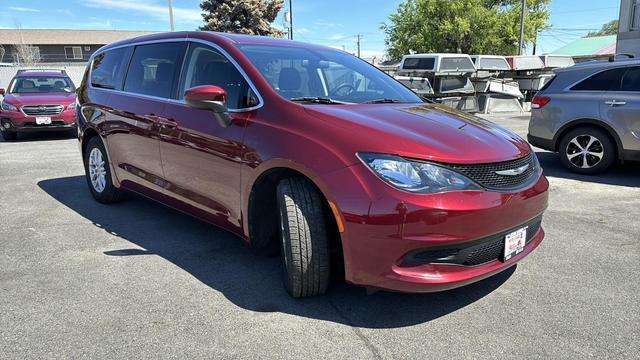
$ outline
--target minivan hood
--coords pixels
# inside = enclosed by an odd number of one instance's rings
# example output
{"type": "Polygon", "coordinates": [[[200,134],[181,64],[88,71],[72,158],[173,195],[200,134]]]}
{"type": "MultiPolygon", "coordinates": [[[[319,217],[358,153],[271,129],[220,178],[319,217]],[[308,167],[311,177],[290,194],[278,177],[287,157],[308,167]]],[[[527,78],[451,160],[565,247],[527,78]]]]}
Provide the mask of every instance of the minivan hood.
{"type": "Polygon", "coordinates": [[[73,92],[71,93],[26,93],[20,94],[10,93],[5,95],[4,100],[12,105],[20,107],[26,105],[37,105],[44,104],[42,105],[56,104],[67,105],[75,101],[77,95],[73,92]]]}
{"type": "Polygon", "coordinates": [[[440,104],[362,104],[358,105],[314,105],[304,106],[307,112],[338,130],[335,139],[341,138],[353,152],[369,152],[393,154],[413,158],[448,163],[485,163],[505,161],[523,157],[531,151],[527,142],[513,133],[491,122],[469,114],[461,112],[440,104]]]}

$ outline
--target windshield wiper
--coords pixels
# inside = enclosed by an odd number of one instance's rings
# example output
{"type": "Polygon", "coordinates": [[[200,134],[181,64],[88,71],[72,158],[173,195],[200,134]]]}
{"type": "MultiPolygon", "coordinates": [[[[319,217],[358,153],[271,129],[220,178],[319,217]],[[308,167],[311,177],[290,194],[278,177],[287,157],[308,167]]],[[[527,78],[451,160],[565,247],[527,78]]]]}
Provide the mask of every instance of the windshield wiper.
{"type": "Polygon", "coordinates": [[[323,104],[349,104],[347,103],[336,100],[326,97],[325,97],[303,96],[305,97],[295,97],[290,99],[291,101],[298,102],[307,102],[323,104]]]}
{"type": "Polygon", "coordinates": [[[376,99],[364,102],[366,104],[370,104],[389,103],[400,103],[404,102],[403,100],[388,98],[383,98],[379,99],[376,99]]]}

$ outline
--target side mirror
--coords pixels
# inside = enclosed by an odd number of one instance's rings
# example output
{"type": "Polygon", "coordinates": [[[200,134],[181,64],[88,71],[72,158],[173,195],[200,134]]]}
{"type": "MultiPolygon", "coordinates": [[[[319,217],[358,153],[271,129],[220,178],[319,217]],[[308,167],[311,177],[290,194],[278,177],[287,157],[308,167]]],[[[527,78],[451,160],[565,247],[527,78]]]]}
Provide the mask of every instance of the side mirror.
{"type": "Polygon", "coordinates": [[[0,88],[0,95],[4,96],[5,94],[5,89],[4,88],[0,88]]]}
{"type": "Polygon", "coordinates": [[[226,105],[227,99],[227,94],[225,90],[219,86],[209,85],[202,85],[187,89],[184,94],[184,99],[187,105],[196,109],[208,110],[214,113],[214,115],[219,123],[223,127],[227,127],[231,124],[232,120],[230,116],[226,105]]]}

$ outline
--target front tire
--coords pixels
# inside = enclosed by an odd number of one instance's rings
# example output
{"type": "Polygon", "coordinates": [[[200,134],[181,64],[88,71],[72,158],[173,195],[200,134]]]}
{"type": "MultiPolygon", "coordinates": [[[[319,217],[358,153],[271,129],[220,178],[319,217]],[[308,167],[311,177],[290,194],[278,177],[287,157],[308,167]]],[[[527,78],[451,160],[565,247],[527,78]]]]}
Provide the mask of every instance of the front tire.
{"type": "Polygon", "coordinates": [[[281,234],[280,238],[283,268],[283,280],[286,288],[290,295],[295,298],[315,296],[326,293],[330,277],[330,266],[328,229],[322,197],[316,188],[307,180],[303,178],[289,178],[281,181],[277,188],[278,202],[280,213],[281,234]]]}
{"type": "Polygon", "coordinates": [[[2,131],[2,136],[5,141],[11,141],[16,140],[17,136],[17,132],[13,131],[2,131]]]}
{"type": "Polygon", "coordinates": [[[109,204],[118,202],[122,200],[124,196],[123,192],[114,186],[112,182],[111,172],[107,155],[104,145],[99,137],[95,136],[90,139],[87,144],[84,155],[85,175],[89,189],[94,199],[103,204],[109,204]]]}
{"type": "Polygon", "coordinates": [[[614,164],[617,158],[617,149],[615,144],[608,133],[600,129],[592,127],[581,127],[570,131],[563,137],[560,143],[559,150],[562,164],[571,171],[577,173],[590,175],[604,172],[614,164]]]}

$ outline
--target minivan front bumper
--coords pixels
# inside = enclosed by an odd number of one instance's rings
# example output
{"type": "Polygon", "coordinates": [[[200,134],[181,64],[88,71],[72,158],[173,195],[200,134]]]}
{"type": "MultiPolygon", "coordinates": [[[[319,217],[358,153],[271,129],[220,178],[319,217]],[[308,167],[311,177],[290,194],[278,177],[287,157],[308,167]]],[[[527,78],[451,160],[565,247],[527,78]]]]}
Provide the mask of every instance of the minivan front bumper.
{"type": "Polygon", "coordinates": [[[400,191],[382,182],[364,165],[359,164],[321,177],[323,182],[333,190],[333,198],[344,219],[344,229],[342,241],[346,280],[357,285],[403,292],[435,292],[463,286],[491,276],[512,266],[533,251],[544,239],[544,231],[541,226],[535,225],[546,208],[548,200],[548,182],[544,176],[540,176],[535,184],[523,190],[512,192],[482,191],[458,191],[424,195],[413,194],[400,191]],[[431,262],[412,261],[411,256],[417,252],[428,252],[432,250],[448,250],[464,249],[493,240],[489,246],[497,257],[480,262],[454,263],[438,260],[431,262]],[[530,233],[524,250],[506,261],[502,259],[502,249],[495,250],[496,239],[504,239],[505,234],[528,225],[530,233]]]}

